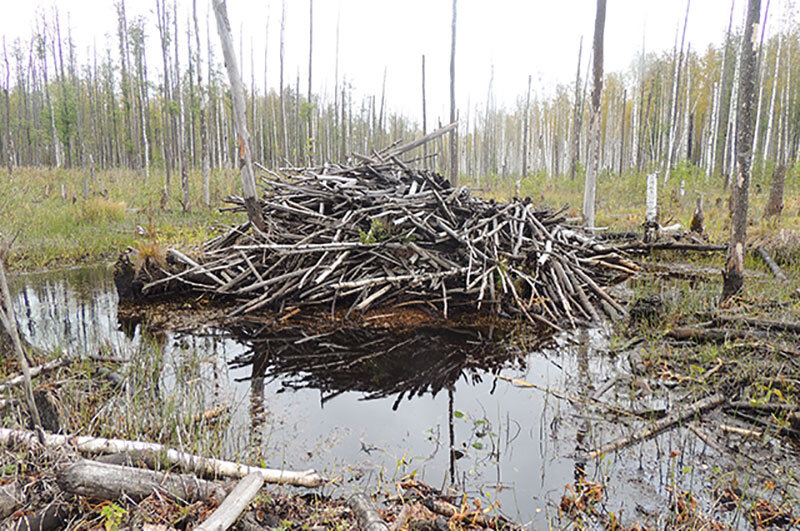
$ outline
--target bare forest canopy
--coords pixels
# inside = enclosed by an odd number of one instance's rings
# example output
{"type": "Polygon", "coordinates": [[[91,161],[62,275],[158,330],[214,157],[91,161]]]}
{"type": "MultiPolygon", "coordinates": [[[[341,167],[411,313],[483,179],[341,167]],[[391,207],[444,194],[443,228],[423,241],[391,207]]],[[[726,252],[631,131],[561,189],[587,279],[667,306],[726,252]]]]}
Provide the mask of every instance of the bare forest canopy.
{"type": "MultiPolygon", "coordinates": [[[[157,0],[158,9],[143,16],[128,16],[123,0],[116,3],[119,24],[103,48],[82,56],[73,43],[72,32],[56,9],[43,17],[31,37],[3,43],[0,82],[0,154],[3,166],[130,168],[149,174],[150,169],[166,170],[167,177],[202,167],[201,129],[207,127],[210,168],[233,168],[239,163],[228,87],[212,23],[178,20],[175,3],[157,0]],[[146,33],[146,17],[157,17],[156,34],[146,33]],[[148,49],[156,49],[162,60],[155,64],[147,63],[148,49]],[[199,55],[201,39],[209,53],[199,55]]],[[[640,55],[629,72],[606,74],[601,103],[600,171],[618,172],[673,168],[687,160],[712,175],[730,175],[735,156],[736,84],[742,30],[734,24],[718,46],[699,51],[677,40],[674,50],[640,55]]],[[[265,91],[267,72],[245,78],[247,117],[254,158],[269,167],[311,165],[330,160],[344,161],[352,152],[370,153],[402,139],[409,140],[450,120],[433,116],[421,124],[393,110],[383,93],[357,98],[348,84],[337,84],[332,98],[306,91],[306,80],[284,76],[285,64],[270,65],[269,76],[280,76],[280,91],[265,91]]],[[[522,86],[516,107],[503,108],[493,105],[491,82],[485,103],[459,109],[457,165],[462,176],[480,179],[536,173],[575,176],[585,163],[589,118],[586,60],[590,53],[585,46],[574,83],[559,86],[547,99],[531,98],[530,89],[522,86]]],[[[772,36],[757,35],[757,85],[754,144],[755,169],[763,161],[792,163],[800,156],[800,25],[794,21],[771,30],[772,36]]],[[[435,148],[441,155],[432,162],[443,175],[449,173],[448,138],[442,137],[435,148]]],[[[424,60],[419,79],[404,81],[419,91],[422,108],[424,60]]]]}

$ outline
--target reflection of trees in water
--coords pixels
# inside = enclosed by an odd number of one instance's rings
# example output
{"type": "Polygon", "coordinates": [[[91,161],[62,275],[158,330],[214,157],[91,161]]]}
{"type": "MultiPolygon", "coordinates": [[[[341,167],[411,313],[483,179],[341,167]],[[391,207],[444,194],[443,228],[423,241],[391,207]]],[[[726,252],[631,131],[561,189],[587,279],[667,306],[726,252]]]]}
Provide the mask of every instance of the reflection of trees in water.
{"type": "Polygon", "coordinates": [[[294,389],[313,388],[321,390],[323,402],[347,391],[357,391],[365,394],[364,399],[375,399],[398,395],[392,408],[396,409],[404,396],[411,398],[429,393],[436,395],[439,391],[450,387],[463,375],[472,382],[481,382],[483,371],[495,372],[506,365],[525,365],[525,354],[530,351],[532,338],[488,327],[449,328],[435,327],[419,327],[405,331],[364,327],[344,327],[314,335],[299,327],[277,330],[266,330],[262,327],[244,324],[228,330],[236,339],[251,346],[249,350],[232,361],[232,367],[254,366],[251,378],[280,379],[285,387],[294,389]]]}

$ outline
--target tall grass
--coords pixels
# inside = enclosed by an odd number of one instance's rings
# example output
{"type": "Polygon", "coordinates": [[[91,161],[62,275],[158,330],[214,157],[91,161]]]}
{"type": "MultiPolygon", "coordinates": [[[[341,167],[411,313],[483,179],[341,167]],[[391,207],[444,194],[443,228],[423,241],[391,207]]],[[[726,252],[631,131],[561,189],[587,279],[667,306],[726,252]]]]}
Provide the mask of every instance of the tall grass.
{"type": "Polygon", "coordinates": [[[113,257],[120,250],[143,241],[156,241],[170,245],[188,245],[195,244],[211,236],[217,226],[235,223],[239,216],[217,212],[224,196],[239,193],[237,172],[217,172],[212,177],[212,208],[203,207],[201,176],[197,173],[190,173],[191,210],[185,213],[177,199],[180,195],[175,181],[172,185],[172,198],[162,209],[163,176],[152,174],[148,180],[132,171],[116,170],[98,172],[90,184],[90,197],[82,198],[83,173],[79,170],[35,168],[16,168],[12,179],[0,181],[0,234],[6,239],[16,237],[10,258],[11,267],[27,269],[61,266],[113,257]]]}

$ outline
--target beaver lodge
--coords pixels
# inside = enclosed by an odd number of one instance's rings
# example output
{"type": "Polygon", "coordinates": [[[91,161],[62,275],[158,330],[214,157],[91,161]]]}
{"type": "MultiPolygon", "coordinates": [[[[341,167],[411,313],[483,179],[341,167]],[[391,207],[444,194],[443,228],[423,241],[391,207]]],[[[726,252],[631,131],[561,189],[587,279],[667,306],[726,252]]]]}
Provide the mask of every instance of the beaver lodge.
{"type": "MultiPolygon", "coordinates": [[[[389,147],[351,165],[337,164],[264,173],[261,206],[266,226],[262,232],[248,221],[207,242],[194,256],[171,248],[163,257],[144,257],[129,249],[119,259],[114,273],[120,299],[138,299],[176,293],[201,294],[233,303],[230,317],[263,310],[295,314],[308,308],[323,309],[337,316],[389,307],[432,306],[446,318],[455,312],[480,311],[503,317],[516,317],[553,329],[601,319],[603,314],[613,318],[625,311],[603,288],[635,273],[639,266],[595,240],[580,228],[566,225],[564,212],[536,207],[526,198],[503,203],[478,197],[465,187],[455,187],[436,172],[416,168],[399,157],[419,145],[419,141],[402,146],[389,147]]],[[[243,199],[230,196],[228,210],[245,211],[243,199]]]]}

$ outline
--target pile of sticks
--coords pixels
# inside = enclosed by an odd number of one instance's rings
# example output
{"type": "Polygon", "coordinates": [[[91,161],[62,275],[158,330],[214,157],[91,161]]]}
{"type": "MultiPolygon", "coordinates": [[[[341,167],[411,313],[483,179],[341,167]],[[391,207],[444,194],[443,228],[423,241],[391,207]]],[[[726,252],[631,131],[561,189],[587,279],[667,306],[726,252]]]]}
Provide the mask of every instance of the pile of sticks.
{"type": "MultiPolygon", "coordinates": [[[[262,203],[265,232],[247,222],[206,243],[196,260],[172,249],[168,274],[143,285],[142,293],[156,293],[177,282],[193,290],[233,298],[239,302],[231,316],[266,308],[281,311],[308,306],[329,305],[332,311],[346,309],[348,317],[351,312],[413,303],[434,304],[446,315],[456,306],[470,305],[524,318],[556,329],[560,323],[600,320],[601,312],[613,317],[625,311],[601,286],[636,273],[638,266],[576,228],[565,227],[562,212],[534,208],[528,199],[501,203],[476,197],[465,187],[454,187],[437,173],[412,167],[398,157],[420,143],[386,148],[370,157],[359,156],[356,164],[285,170],[280,174],[265,170],[262,203]]],[[[231,196],[229,210],[244,211],[243,199],[231,196]]]]}

